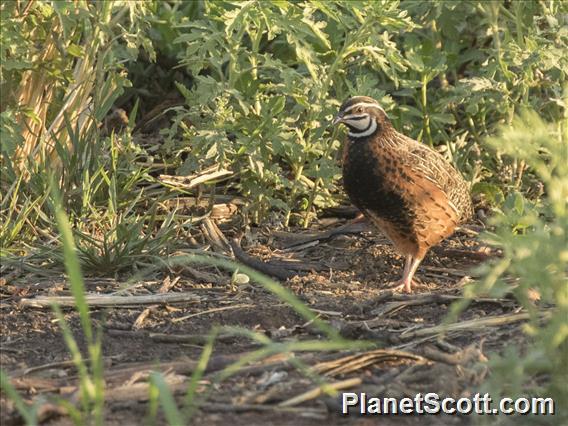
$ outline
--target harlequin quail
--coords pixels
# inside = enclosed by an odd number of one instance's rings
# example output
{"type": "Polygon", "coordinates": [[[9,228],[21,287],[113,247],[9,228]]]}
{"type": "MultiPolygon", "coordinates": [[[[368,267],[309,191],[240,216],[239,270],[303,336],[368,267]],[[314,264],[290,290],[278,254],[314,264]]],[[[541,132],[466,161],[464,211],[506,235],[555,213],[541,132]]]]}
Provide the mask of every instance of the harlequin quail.
{"type": "Polygon", "coordinates": [[[441,154],[395,130],[385,112],[378,102],[369,97],[357,96],[349,99],[341,106],[333,124],[342,123],[348,127],[348,135],[343,154],[343,179],[346,192],[355,206],[390,239],[398,251],[406,257],[403,278],[397,282],[399,290],[412,291],[413,277],[418,266],[429,249],[451,235],[458,224],[468,220],[473,212],[468,185],[460,175],[441,154]]]}

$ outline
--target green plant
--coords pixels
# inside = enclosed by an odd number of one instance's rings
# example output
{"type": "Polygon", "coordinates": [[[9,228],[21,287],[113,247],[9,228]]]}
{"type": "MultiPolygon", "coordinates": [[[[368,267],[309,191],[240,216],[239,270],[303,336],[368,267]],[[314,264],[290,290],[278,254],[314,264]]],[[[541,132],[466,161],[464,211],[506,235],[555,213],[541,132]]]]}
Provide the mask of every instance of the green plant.
{"type": "Polygon", "coordinates": [[[147,2],[101,2],[95,3],[79,2],[75,3],[42,1],[29,3],[29,7],[21,10],[18,2],[6,2],[2,4],[2,69],[0,73],[4,101],[10,108],[5,111],[2,122],[2,132],[7,142],[2,144],[2,153],[9,155],[18,174],[28,175],[28,161],[33,162],[39,158],[50,158],[56,166],[58,159],[54,152],[55,138],[71,152],[72,144],[69,122],[76,131],[75,135],[90,138],[96,131],[96,124],[103,119],[128,82],[120,71],[120,61],[133,57],[140,45],[151,48],[142,35],[144,24],[143,16],[147,9],[147,2]],[[132,19],[128,26],[123,26],[126,12],[132,19]]]}
{"type": "Polygon", "coordinates": [[[186,100],[186,107],[179,110],[174,125],[166,134],[166,147],[186,151],[189,157],[177,168],[180,175],[216,162],[237,172],[233,184],[251,202],[247,209],[257,223],[271,210],[281,211],[287,224],[293,213],[303,211],[302,222],[307,225],[314,210],[333,203],[339,171],[333,159],[339,145],[334,135],[330,138],[329,123],[340,102],[351,90],[359,90],[383,97],[385,93],[372,88],[379,80],[361,78],[353,85],[350,80],[372,62],[382,70],[386,79],[395,79],[397,70],[405,70],[405,62],[386,31],[412,30],[412,22],[391,2],[380,2],[369,5],[316,2],[301,4],[282,2],[248,2],[240,4],[225,2],[204,2],[207,20],[187,21],[181,17],[177,27],[180,34],[174,42],[184,49],[179,51],[181,62],[195,79],[191,89],[177,85],[186,100]],[[377,33],[377,26],[385,32],[377,33]]]}
{"type": "Polygon", "coordinates": [[[95,331],[92,324],[87,303],[85,297],[85,287],[71,227],[63,210],[60,197],[56,191],[54,192],[55,214],[62,241],[65,267],[70,284],[71,292],[75,301],[75,305],[78,312],[82,330],[86,341],[89,361],[85,361],[71,330],[68,325],[58,305],[53,307],[65,341],[79,375],[80,400],[82,408],[81,412],[77,411],[71,404],[64,404],[76,424],[83,424],[90,423],[89,419],[93,419],[95,424],[103,425],[104,391],[103,362],[101,331],[95,331]]]}
{"type": "MultiPolygon", "coordinates": [[[[141,45],[153,56],[151,46],[144,34],[149,2],[71,2],[33,1],[24,6],[18,2],[4,2],[0,7],[2,22],[0,36],[2,45],[0,75],[2,102],[0,161],[2,168],[0,179],[0,217],[4,225],[0,232],[0,241],[3,257],[28,251],[26,244],[41,246],[56,233],[53,207],[47,203],[50,179],[54,174],[66,209],[74,222],[85,223],[85,217],[102,216],[101,210],[110,207],[116,217],[124,206],[142,194],[133,194],[134,189],[145,177],[142,168],[131,165],[137,151],[129,135],[102,138],[99,126],[128,82],[124,75],[123,62],[134,59],[141,45]]],[[[135,120],[135,109],[130,117],[135,120]]]]}
{"type": "MultiPolygon", "coordinates": [[[[329,121],[348,94],[366,94],[379,98],[400,130],[441,149],[475,182],[484,179],[501,184],[509,177],[496,174],[497,168],[512,173],[518,186],[522,184],[523,164],[498,164],[481,150],[481,139],[502,122],[509,122],[518,106],[531,106],[554,119],[561,109],[560,92],[568,70],[564,52],[568,44],[562,25],[562,3],[541,4],[518,2],[513,5],[495,2],[375,2],[367,4],[352,2],[240,2],[201,2],[203,21],[195,12],[189,20],[174,11],[168,17],[175,24],[177,55],[194,82],[188,87],[178,84],[187,106],[177,108],[173,126],[165,132],[164,155],[172,159],[180,174],[187,174],[215,162],[236,172],[230,186],[248,198],[250,218],[257,223],[271,211],[282,212],[285,225],[291,220],[307,225],[316,210],[338,202],[337,134],[330,133],[329,121]]],[[[475,187],[478,192],[493,190],[486,183],[475,187]]]]}
{"type": "MultiPolygon", "coordinates": [[[[99,425],[103,425],[104,388],[102,346],[100,330],[94,330],[85,296],[85,289],[83,278],[71,227],[62,208],[61,198],[57,190],[53,190],[52,194],[56,221],[60,234],[65,267],[81,326],[87,348],[88,361],[81,352],[78,344],[60,308],[54,304],[53,309],[62,333],[66,345],[72,356],[72,360],[77,370],[79,378],[79,389],[81,410],[77,409],[74,405],[67,401],[61,399],[60,404],[65,407],[75,424],[79,425],[93,423],[99,425]]],[[[1,376],[2,388],[16,404],[18,410],[29,425],[37,424],[37,416],[34,407],[27,408],[2,371],[1,376]]]]}
{"type": "MultiPolygon", "coordinates": [[[[500,296],[511,291],[511,280],[515,283],[512,291],[516,299],[531,315],[531,321],[524,326],[524,330],[530,341],[525,348],[510,347],[502,354],[494,354],[489,364],[493,373],[485,387],[492,395],[513,397],[531,395],[542,395],[555,398],[559,415],[566,419],[565,403],[568,399],[566,388],[568,349],[568,278],[567,274],[568,252],[566,243],[568,239],[568,115],[558,122],[550,123],[543,121],[534,111],[526,111],[514,117],[510,126],[502,126],[498,135],[488,140],[489,145],[496,151],[515,159],[524,161],[533,173],[543,182],[545,194],[541,200],[531,202],[518,192],[507,197],[502,207],[496,210],[491,222],[496,231],[486,233],[483,240],[502,249],[503,257],[479,268],[483,276],[480,283],[466,288],[465,295],[471,297],[481,294],[500,296]],[[541,317],[540,312],[542,306],[553,306],[550,317],[541,317]]],[[[553,423],[557,425],[561,417],[555,417],[553,423]]]]}

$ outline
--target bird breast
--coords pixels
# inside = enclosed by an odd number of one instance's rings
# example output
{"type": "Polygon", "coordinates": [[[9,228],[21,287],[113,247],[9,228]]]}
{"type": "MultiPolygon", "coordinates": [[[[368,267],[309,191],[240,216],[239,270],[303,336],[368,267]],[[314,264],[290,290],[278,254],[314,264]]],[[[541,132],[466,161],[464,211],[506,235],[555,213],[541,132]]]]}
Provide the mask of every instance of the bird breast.
{"type": "Polygon", "coordinates": [[[413,214],[404,198],[401,189],[392,183],[391,177],[396,174],[405,173],[399,169],[396,160],[387,155],[380,155],[376,147],[370,145],[368,138],[353,141],[349,140],[344,153],[343,175],[345,191],[354,205],[364,212],[368,212],[377,217],[394,225],[403,233],[412,234],[413,214]]]}

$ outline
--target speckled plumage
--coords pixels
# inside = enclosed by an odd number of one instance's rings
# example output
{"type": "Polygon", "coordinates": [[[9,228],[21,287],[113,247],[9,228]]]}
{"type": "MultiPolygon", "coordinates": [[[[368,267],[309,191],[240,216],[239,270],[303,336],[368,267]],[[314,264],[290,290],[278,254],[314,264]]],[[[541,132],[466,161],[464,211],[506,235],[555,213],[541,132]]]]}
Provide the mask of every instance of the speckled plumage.
{"type": "Polygon", "coordinates": [[[400,253],[408,256],[403,281],[405,290],[410,291],[414,271],[410,272],[409,258],[415,261],[415,269],[428,250],[453,233],[457,225],[468,220],[473,212],[468,184],[442,155],[428,147],[396,131],[384,111],[371,97],[356,97],[348,100],[342,106],[336,120],[349,126],[349,136],[344,148],[343,159],[343,176],[345,189],[352,202],[392,241],[400,253]]]}

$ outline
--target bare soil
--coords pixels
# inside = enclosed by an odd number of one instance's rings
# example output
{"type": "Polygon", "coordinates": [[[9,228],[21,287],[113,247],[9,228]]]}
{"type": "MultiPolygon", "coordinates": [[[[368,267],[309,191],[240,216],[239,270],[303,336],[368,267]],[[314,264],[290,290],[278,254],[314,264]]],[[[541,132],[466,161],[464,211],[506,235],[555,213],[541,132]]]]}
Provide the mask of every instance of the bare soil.
{"type": "MultiPolygon", "coordinates": [[[[448,315],[453,296],[458,300],[471,272],[480,262],[478,242],[460,231],[429,254],[416,273],[419,282],[411,296],[394,292],[388,287],[402,275],[403,259],[381,235],[372,231],[357,235],[342,235],[306,246],[289,247],[303,230],[271,234],[256,230],[242,248],[255,258],[295,261],[305,270],[282,284],[349,340],[375,342],[376,348],[352,351],[297,351],[289,355],[278,354],[256,360],[221,382],[217,373],[243,355],[261,346],[248,338],[225,333],[214,344],[214,352],[199,388],[199,407],[193,416],[197,425],[268,425],[355,424],[409,425],[470,424],[473,416],[426,416],[408,415],[374,416],[342,415],[338,396],[320,395],[283,407],[279,404],[318,386],[319,382],[291,361],[292,357],[306,367],[318,369],[325,382],[347,382],[345,391],[364,392],[371,396],[413,397],[418,392],[457,397],[472,395],[488,373],[482,363],[487,353],[500,350],[518,338],[522,322],[449,331],[443,334],[423,331],[441,324],[448,315]],[[323,362],[336,361],[333,368],[323,362]]],[[[106,388],[105,424],[144,424],[148,415],[148,373],[152,370],[162,371],[181,405],[188,382],[212,326],[236,326],[262,333],[277,343],[325,338],[324,334],[259,284],[232,282],[230,274],[211,267],[189,265],[173,271],[165,271],[130,288],[126,295],[192,292],[200,298],[194,302],[91,309],[93,320],[102,333],[106,388]]],[[[49,402],[61,397],[77,402],[77,375],[52,310],[24,306],[21,301],[41,295],[65,295],[70,293],[63,276],[47,279],[35,273],[16,272],[1,282],[1,365],[25,400],[42,405],[42,420],[49,425],[72,425],[71,419],[49,402]]],[[[493,300],[475,300],[457,317],[460,323],[511,314],[519,307],[510,299],[493,300]]],[[[110,294],[121,288],[125,280],[88,277],[86,283],[90,293],[110,294]]],[[[11,402],[2,394],[2,424],[17,424],[21,422],[11,402]]],[[[77,314],[67,307],[64,312],[80,345],[84,346],[77,314]]],[[[321,226],[309,232],[322,232],[321,226]]]]}

